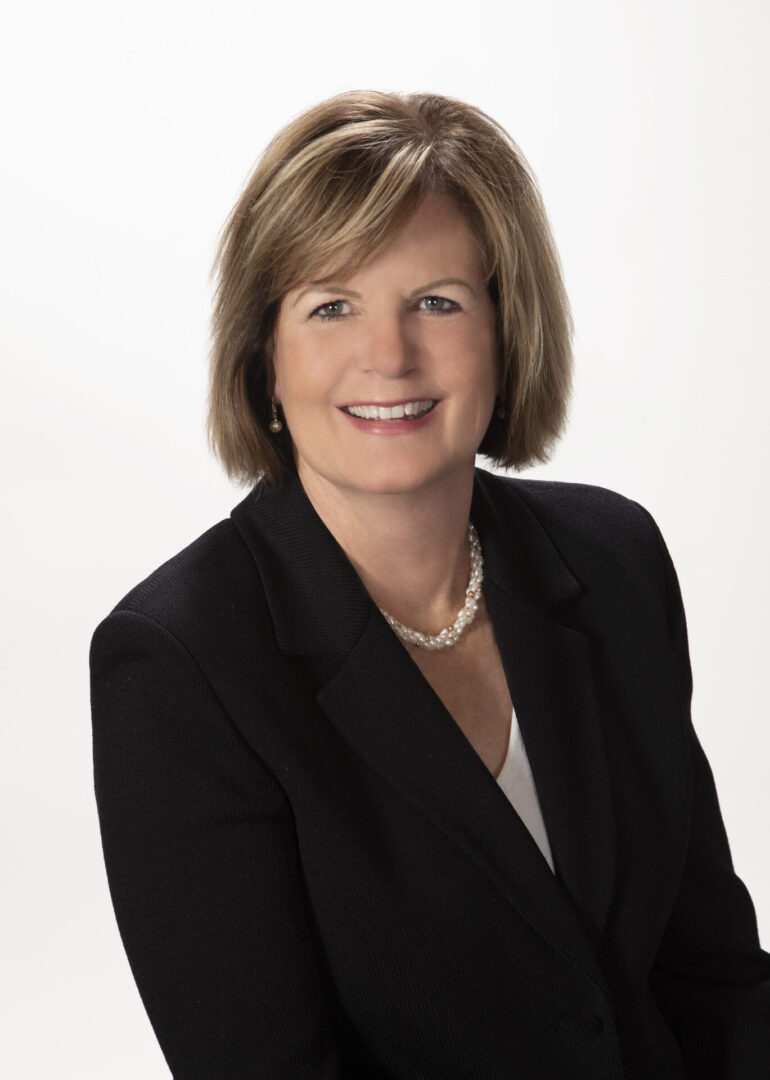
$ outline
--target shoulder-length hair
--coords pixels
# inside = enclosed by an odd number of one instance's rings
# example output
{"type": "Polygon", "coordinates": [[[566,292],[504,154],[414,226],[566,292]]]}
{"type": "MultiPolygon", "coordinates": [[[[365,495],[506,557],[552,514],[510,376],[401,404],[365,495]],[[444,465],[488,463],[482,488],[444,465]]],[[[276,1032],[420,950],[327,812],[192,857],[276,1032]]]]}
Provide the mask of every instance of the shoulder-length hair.
{"type": "Polygon", "coordinates": [[[518,469],[547,461],[565,425],[572,384],[572,319],[558,257],[537,183],[518,146],[498,123],[476,107],[442,95],[351,91],[332,97],[302,113],[269,141],[224,227],[212,272],[217,278],[213,318],[207,427],[209,444],[231,478],[240,484],[278,486],[294,462],[287,427],[277,437],[269,431],[273,382],[271,342],[282,297],[319,271],[340,280],[352,275],[384,247],[429,190],[451,194],[467,216],[480,245],[488,290],[496,311],[500,400],[478,450],[499,467],[518,469]]]}

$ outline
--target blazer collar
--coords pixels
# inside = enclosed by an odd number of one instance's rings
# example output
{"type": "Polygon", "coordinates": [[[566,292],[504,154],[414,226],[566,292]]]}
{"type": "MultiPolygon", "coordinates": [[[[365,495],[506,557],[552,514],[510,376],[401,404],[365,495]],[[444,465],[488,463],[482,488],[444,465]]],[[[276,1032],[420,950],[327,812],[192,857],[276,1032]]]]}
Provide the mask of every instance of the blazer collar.
{"type": "Polygon", "coordinates": [[[256,560],[281,651],[315,656],[323,674],[315,697],[319,707],[363,758],[459,845],[483,869],[517,911],[554,948],[599,985],[605,985],[595,952],[610,905],[615,867],[614,815],[588,639],[583,633],[559,621],[559,615],[585,591],[519,489],[521,482],[475,469],[471,514],[478,530],[484,556],[485,594],[516,714],[532,770],[556,866],[555,876],[501,789],[378,610],[338,543],[318,516],[295,473],[278,492],[255,488],[230,514],[256,560]]]}
{"type": "MultiPolygon", "coordinates": [[[[261,568],[265,592],[279,647],[283,652],[306,654],[348,653],[360,637],[375,605],[339,544],[319,516],[294,471],[279,490],[269,491],[258,484],[230,514],[261,568]]],[[[548,535],[510,481],[476,467],[470,515],[479,532],[484,560],[484,575],[512,598],[546,612],[559,601],[578,595],[582,589],[548,535]]]]}

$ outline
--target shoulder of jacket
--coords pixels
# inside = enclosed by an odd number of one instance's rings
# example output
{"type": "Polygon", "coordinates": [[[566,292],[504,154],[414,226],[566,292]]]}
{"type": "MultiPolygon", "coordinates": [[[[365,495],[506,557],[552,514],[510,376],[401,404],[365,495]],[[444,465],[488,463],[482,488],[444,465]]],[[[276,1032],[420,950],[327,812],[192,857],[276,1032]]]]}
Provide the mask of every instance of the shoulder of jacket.
{"type": "Polygon", "coordinates": [[[256,565],[241,536],[229,517],[212,526],[134,585],[115,605],[106,617],[122,612],[132,612],[153,620],[184,641],[189,637],[191,628],[224,619],[232,623],[247,606],[252,615],[264,609],[264,597],[256,565]]]}
{"type": "Polygon", "coordinates": [[[505,498],[514,498],[518,495],[534,513],[554,523],[562,522],[566,524],[584,525],[589,528],[615,527],[643,525],[650,513],[635,500],[617,491],[598,485],[588,483],[552,480],[528,479],[488,473],[492,486],[505,498]]]}
{"type": "Polygon", "coordinates": [[[583,559],[596,566],[606,565],[608,571],[613,564],[633,573],[635,568],[643,574],[657,571],[662,540],[657,524],[648,510],[637,501],[617,491],[596,484],[550,480],[539,480],[488,474],[491,478],[489,490],[500,504],[517,499],[528,508],[565,558],[577,566],[583,559]]]}

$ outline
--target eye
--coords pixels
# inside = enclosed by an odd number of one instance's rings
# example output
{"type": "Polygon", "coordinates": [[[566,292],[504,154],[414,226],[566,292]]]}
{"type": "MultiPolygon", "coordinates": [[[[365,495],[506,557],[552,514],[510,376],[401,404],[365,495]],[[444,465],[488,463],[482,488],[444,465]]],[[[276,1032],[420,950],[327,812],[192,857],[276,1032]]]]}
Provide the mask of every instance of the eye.
{"type": "Polygon", "coordinates": [[[340,299],[333,301],[324,303],[311,312],[311,318],[316,318],[322,321],[333,321],[344,317],[339,309],[347,302],[340,299]]]}
{"type": "Polygon", "coordinates": [[[428,305],[422,309],[430,314],[442,315],[451,313],[460,309],[460,305],[456,302],[444,297],[436,296],[427,296],[420,299],[420,304],[424,303],[428,305]]]}

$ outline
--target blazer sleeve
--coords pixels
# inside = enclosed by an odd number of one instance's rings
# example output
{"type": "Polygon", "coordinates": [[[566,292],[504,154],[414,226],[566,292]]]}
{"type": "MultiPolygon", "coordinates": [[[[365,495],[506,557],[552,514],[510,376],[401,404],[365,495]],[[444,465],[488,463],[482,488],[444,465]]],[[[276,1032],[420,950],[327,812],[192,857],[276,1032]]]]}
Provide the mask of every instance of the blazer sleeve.
{"type": "Polygon", "coordinates": [[[106,617],[93,632],[90,655],[94,782],[107,876],[118,926],[137,987],[173,1077],[177,1080],[338,1080],[342,1075],[304,899],[293,814],[282,786],[234,727],[194,658],[167,629],[140,613],[119,610],[106,617]]]}
{"type": "Polygon", "coordinates": [[[668,631],[679,683],[691,761],[692,799],[689,845],[675,903],[660,945],[651,977],[651,987],[683,1050],[689,1076],[702,1080],[766,1080],[770,1075],[770,955],[760,948],[754,907],[746,887],[734,871],[711,768],[696,735],[691,719],[692,677],[685,612],[676,571],[661,532],[647,510],[643,510],[655,532],[666,582],[668,631]]]}

